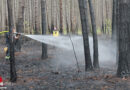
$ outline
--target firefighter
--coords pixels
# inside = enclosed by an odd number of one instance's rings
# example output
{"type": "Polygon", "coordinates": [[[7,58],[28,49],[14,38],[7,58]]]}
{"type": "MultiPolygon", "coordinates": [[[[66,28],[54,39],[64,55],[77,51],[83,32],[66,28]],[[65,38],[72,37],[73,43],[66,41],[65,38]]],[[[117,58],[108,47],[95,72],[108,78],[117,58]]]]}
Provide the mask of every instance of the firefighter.
{"type": "Polygon", "coordinates": [[[58,37],[59,36],[59,32],[56,27],[54,27],[53,34],[53,36],[58,37]]]}
{"type": "MultiPolygon", "coordinates": [[[[10,59],[10,47],[11,49],[10,44],[10,39],[9,32],[7,32],[6,35],[6,43],[7,49],[5,59],[8,60],[10,59]]],[[[14,27],[12,31],[14,40],[13,42],[15,43],[15,41],[17,41],[18,40],[20,35],[18,34],[16,34],[16,29],[14,27]]]]}

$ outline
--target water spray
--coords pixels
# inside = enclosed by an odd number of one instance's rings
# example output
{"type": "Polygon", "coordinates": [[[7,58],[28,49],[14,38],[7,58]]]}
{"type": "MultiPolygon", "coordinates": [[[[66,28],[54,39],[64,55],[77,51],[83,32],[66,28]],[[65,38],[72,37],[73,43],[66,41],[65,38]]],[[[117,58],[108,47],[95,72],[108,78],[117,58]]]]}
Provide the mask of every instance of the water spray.
{"type": "MultiPolygon", "coordinates": [[[[78,67],[78,71],[79,73],[80,69],[77,56],[76,53],[73,41],[70,34],[69,33],[70,44],[71,42],[73,53],[74,51],[74,56],[76,61],[77,69],[78,67]]],[[[59,36],[59,34],[56,30],[54,33],[53,31],[53,37],[55,38],[59,36]]],[[[24,36],[27,36],[25,34],[21,33],[16,33],[24,36]]],[[[34,39],[33,37],[32,39],[34,39]]],[[[40,41],[40,40],[39,39],[39,41],[40,41]]]]}

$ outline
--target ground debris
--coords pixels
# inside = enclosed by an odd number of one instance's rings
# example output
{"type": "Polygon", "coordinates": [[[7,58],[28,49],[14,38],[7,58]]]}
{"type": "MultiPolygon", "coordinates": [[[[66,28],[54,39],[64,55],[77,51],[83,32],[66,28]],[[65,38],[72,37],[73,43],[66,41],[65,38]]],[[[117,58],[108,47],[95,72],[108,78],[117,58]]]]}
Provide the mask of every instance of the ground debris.
{"type": "Polygon", "coordinates": [[[53,71],[50,73],[58,75],[59,74],[61,73],[57,71],[58,72],[53,71]]]}
{"type": "MultiPolygon", "coordinates": [[[[68,66],[71,64],[66,62],[69,59],[66,57],[63,58],[62,52],[63,54],[62,50],[56,49],[57,48],[52,48],[52,46],[49,46],[48,54],[49,58],[45,60],[42,60],[40,59],[41,55],[41,44],[34,41],[30,42],[26,44],[28,45],[23,45],[25,46],[22,50],[17,56],[16,54],[16,67],[18,79],[17,78],[17,83],[12,84],[9,80],[10,76],[9,71],[10,73],[10,68],[9,64],[3,62],[7,62],[4,59],[4,53],[3,56],[0,52],[0,75],[3,76],[5,86],[9,89],[7,90],[130,90],[130,78],[127,78],[127,80],[123,80],[114,76],[116,71],[115,69],[101,68],[100,70],[96,70],[91,72],[85,72],[84,67],[84,65],[80,65],[80,70],[83,70],[79,72],[77,72],[76,66],[74,62],[70,62],[72,63],[71,65],[73,66],[68,66]],[[60,59],[64,59],[63,63],[65,63],[68,65],[61,65],[60,59]],[[55,52],[58,53],[59,57],[55,56],[55,52]]],[[[70,54],[70,52],[66,52],[69,54],[70,54]]]]}

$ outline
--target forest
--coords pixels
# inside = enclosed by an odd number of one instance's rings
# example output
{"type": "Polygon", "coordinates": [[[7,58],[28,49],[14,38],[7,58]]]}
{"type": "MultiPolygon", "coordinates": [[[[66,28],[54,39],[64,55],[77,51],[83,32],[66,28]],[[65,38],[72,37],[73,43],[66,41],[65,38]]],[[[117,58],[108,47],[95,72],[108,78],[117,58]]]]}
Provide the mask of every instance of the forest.
{"type": "Polygon", "coordinates": [[[130,26],[130,0],[0,0],[0,90],[65,90],[130,90],[130,26]]]}

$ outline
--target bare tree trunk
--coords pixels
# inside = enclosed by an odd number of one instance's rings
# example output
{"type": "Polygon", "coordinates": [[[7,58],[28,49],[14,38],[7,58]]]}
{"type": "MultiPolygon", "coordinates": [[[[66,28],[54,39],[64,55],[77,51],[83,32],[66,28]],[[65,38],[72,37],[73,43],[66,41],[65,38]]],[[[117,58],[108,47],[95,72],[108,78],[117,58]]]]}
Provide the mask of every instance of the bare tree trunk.
{"type": "Polygon", "coordinates": [[[66,27],[67,35],[69,33],[69,29],[68,20],[67,15],[68,17],[67,10],[67,0],[65,0],[65,17],[66,23],[66,27]]]}
{"type": "Polygon", "coordinates": [[[73,13],[72,15],[73,11],[73,2],[74,1],[70,0],[70,27],[71,33],[74,33],[74,29],[73,22],[73,13]]]}
{"type": "Polygon", "coordinates": [[[38,8],[38,4],[39,6],[38,1],[40,0],[35,0],[35,33],[38,34],[40,33],[40,28],[39,17],[39,13],[38,10],[39,12],[38,8]]]}
{"type": "MultiPolygon", "coordinates": [[[[24,33],[24,0],[20,1],[22,0],[19,1],[19,6],[18,19],[16,24],[16,28],[17,32],[19,32],[22,33],[20,32],[24,33]]],[[[21,51],[21,44],[22,40],[18,40],[16,47],[17,51],[21,51]]]]}
{"type": "Polygon", "coordinates": [[[121,77],[125,77],[130,76],[130,59],[129,61],[130,57],[130,0],[118,0],[119,4],[118,11],[119,9],[119,15],[117,12],[117,21],[118,19],[117,23],[119,35],[119,42],[118,40],[119,44],[117,45],[119,45],[118,50],[119,48],[119,60],[118,65],[117,76],[121,77]]]}
{"type": "Polygon", "coordinates": [[[98,39],[97,35],[96,26],[95,18],[94,11],[92,3],[92,0],[88,0],[89,4],[90,14],[92,26],[93,38],[93,46],[94,50],[93,59],[94,59],[93,64],[94,68],[99,68],[99,64],[98,55],[98,39]]]}
{"type": "Polygon", "coordinates": [[[15,65],[15,61],[14,48],[13,36],[13,32],[12,31],[14,26],[13,15],[13,0],[7,0],[8,10],[8,14],[9,26],[9,30],[10,44],[10,49],[9,47],[10,51],[10,81],[12,82],[16,82],[17,78],[16,70],[15,65]]]}
{"type": "Polygon", "coordinates": [[[63,18],[62,5],[62,0],[58,1],[60,2],[60,33],[63,34],[63,18]]]}
{"type": "Polygon", "coordinates": [[[85,69],[86,71],[94,69],[93,68],[91,59],[90,52],[89,43],[88,30],[88,25],[89,27],[88,22],[88,18],[85,17],[88,17],[87,6],[86,2],[87,4],[86,0],[78,0],[79,4],[80,14],[81,20],[82,30],[84,45],[85,59],[85,69]]]}
{"type": "Polygon", "coordinates": [[[112,20],[112,39],[115,40],[116,40],[116,0],[113,0],[113,7],[112,20]]]}
{"type": "Polygon", "coordinates": [[[54,6],[53,8],[54,2],[54,0],[51,0],[51,33],[53,33],[54,27],[54,16],[53,12],[55,12],[53,10],[54,6]]]}
{"type": "Polygon", "coordinates": [[[102,32],[104,35],[104,0],[102,2],[102,32]]]}
{"type": "MultiPolygon", "coordinates": [[[[42,16],[41,14],[42,18],[42,34],[45,35],[46,33],[46,0],[41,0],[41,12],[42,16]]],[[[43,43],[42,46],[42,59],[46,59],[48,57],[47,54],[47,45],[43,43]]]]}

